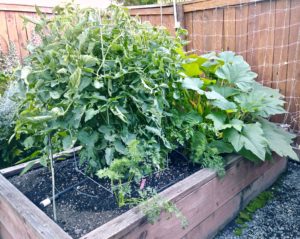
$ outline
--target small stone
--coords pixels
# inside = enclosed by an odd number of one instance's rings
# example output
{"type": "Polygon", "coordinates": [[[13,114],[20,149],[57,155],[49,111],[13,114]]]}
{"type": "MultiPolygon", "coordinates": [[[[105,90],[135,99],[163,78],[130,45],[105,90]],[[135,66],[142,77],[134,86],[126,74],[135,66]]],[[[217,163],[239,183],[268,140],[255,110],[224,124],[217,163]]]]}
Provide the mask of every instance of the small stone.
{"type": "Polygon", "coordinates": [[[78,235],[83,231],[80,229],[75,229],[75,231],[74,231],[76,235],[78,235]]]}

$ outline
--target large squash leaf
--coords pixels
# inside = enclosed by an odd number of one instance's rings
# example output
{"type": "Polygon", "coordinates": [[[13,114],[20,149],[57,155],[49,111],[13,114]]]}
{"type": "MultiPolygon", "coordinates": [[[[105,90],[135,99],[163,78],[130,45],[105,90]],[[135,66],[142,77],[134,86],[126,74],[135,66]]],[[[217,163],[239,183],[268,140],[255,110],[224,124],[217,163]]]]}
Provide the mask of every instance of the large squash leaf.
{"type": "Polygon", "coordinates": [[[299,161],[299,159],[297,155],[294,151],[291,146],[292,141],[293,143],[293,139],[296,136],[292,134],[277,126],[273,123],[261,118],[259,121],[260,121],[264,135],[268,142],[268,144],[271,150],[275,152],[280,156],[287,156],[295,160],[299,161]]]}
{"type": "Polygon", "coordinates": [[[229,81],[229,82],[234,84],[240,89],[245,92],[249,91],[251,88],[255,78],[257,77],[257,74],[251,71],[250,66],[245,62],[239,62],[237,63],[232,63],[234,64],[227,63],[222,66],[216,71],[216,75],[220,78],[229,81]]]}
{"type": "Polygon", "coordinates": [[[234,97],[234,99],[240,106],[243,112],[249,112],[255,115],[263,117],[268,117],[273,115],[285,113],[286,112],[283,107],[284,102],[281,98],[283,97],[277,90],[271,89],[258,84],[259,83],[254,83],[253,88],[250,92],[241,94],[234,97]]]}
{"type": "Polygon", "coordinates": [[[236,152],[240,151],[244,148],[250,151],[260,159],[264,161],[268,144],[267,140],[264,136],[264,133],[261,127],[260,123],[255,123],[251,124],[244,124],[241,132],[238,131],[234,128],[226,129],[224,132],[224,138],[226,138],[228,142],[230,142],[234,148],[236,152]]]}
{"type": "Polygon", "coordinates": [[[186,89],[193,90],[200,94],[202,94],[205,92],[200,88],[203,86],[203,82],[198,78],[194,78],[186,77],[187,78],[183,79],[182,83],[182,87],[186,89]]]}

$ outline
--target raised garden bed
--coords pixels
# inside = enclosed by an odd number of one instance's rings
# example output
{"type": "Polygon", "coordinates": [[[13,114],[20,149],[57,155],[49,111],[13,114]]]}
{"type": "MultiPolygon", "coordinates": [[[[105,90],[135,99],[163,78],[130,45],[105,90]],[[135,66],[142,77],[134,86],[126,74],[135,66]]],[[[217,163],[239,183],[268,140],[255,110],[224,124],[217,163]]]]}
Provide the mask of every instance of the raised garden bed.
{"type": "MultiPolygon", "coordinates": [[[[210,238],[237,214],[239,210],[245,206],[249,201],[259,193],[271,185],[286,168],[286,160],[275,155],[274,160],[259,164],[255,164],[240,157],[234,157],[227,166],[225,177],[220,179],[213,170],[206,169],[202,169],[196,172],[166,189],[160,193],[161,196],[176,203],[177,206],[188,219],[189,225],[186,229],[182,229],[179,222],[176,218],[166,219],[166,215],[161,215],[161,219],[153,225],[149,224],[141,211],[136,207],[129,210],[81,237],[82,238],[152,238],[210,238]]],[[[64,230],[55,223],[42,211],[5,178],[20,173],[21,166],[1,170],[0,181],[0,237],[4,239],[21,238],[71,238],[64,230]]]]}

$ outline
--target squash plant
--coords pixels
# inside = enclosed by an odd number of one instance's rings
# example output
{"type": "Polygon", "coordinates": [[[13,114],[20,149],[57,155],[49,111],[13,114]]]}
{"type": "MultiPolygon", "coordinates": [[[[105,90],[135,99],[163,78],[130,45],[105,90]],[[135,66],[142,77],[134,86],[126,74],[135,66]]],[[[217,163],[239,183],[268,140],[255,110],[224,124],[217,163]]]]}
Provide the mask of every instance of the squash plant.
{"type": "MultiPolygon", "coordinates": [[[[183,100],[202,117],[203,122],[197,125],[190,142],[193,161],[202,160],[202,163],[216,167],[222,172],[222,159],[218,154],[234,152],[238,153],[251,160],[258,161],[263,161],[270,158],[273,151],[281,156],[287,156],[297,160],[297,156],[290,145],[294,136],[275,124],[267,120],[270,116],[285,113],[283,97],[277,90],[266,87],[255,81],[257,74],[251,71],[250,67],[241,56],[237,56],[232,52],[223,52],[219,54],[213,52],[202,56],[193,55],[185,56],[185,61],[182,66],[183,70],[179,73],[182,77],[180,81],[183,89],[179,98],[183,98],[177,103],[179,108],[183,100]]],[[[180,128],[181,124],[176,126],[180,128]]]]}

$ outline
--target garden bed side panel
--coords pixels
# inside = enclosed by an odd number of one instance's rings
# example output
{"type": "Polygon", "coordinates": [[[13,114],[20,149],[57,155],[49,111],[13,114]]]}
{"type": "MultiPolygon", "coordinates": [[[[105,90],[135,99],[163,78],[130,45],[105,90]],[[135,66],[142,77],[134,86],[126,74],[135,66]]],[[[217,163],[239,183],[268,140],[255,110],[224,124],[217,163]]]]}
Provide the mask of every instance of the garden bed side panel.
{"type": "Polygon", "coordinates": [[[0,173],[0,239],[16,239],[20,238],[25,239],[47,239],[51,238],[68,239],[72,238],[66,233],[55,223],[26,197],[16,188],[3,176],[0,173]]]}
{"type": "Polygon", "coordinates": [[[82,237],[82,239],[106,239],[110,238],[147,239],[157,238],[161,239],[178,238],[190,239],[197,238],[210,238],[225,226],[230,220],[236,216],[239,211],[247,202],[272,184],[286,168],[286,159],[274,155],[274,160],[259,164],[255,164],[247,160],[244,160],[240,157],[228,165],[225,178],[219,179],[213,171],[206,169],[201,170],[172,186],[161,193],[163,197],[174,202],[187,218],[189,222],[188,228],[182,229],[177,219],[173,217],[168,220],[163,213],[161,219],[153,225],[147,223],[145,216],[136,208],[125,213],[82,237]]]}

